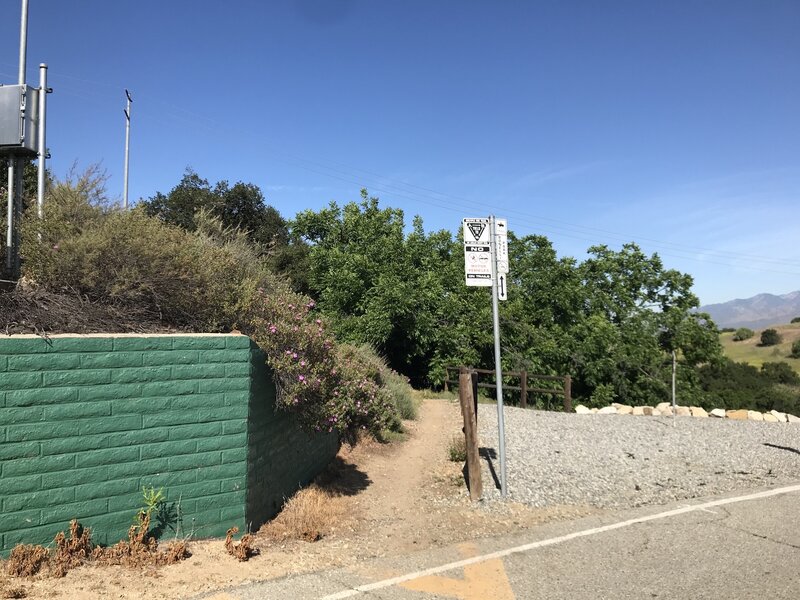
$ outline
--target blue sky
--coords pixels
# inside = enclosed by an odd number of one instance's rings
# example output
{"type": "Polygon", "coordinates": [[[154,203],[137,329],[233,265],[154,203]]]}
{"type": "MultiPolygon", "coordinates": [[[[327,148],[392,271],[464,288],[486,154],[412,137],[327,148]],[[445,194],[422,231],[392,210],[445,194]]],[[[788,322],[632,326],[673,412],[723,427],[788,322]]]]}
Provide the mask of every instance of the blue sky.
{"type": "MultiPolygon", "coordinates": [[[[521,235],[539,232],[550,238],[559,254],[583,259],[590,244],[636,241],[647,252],[658,252],[668,267],[691,273],[703,304],[800,288],[800,3],[796,1],[473,1],[361,0],[187,1],[30,0],[28,81],[36,86],[40,61],[49,64],[48,144],[53,172],[62,177],[76,160],[80,168],[99,161],[107,171],[110,195],[121,198],[124,148],[124,87],[133,93],[130,196],[134,200],[173,188],[188,165],[208,180],[241,180],[259,185],[270,203],[288,218],[303,209],[356,200],[363,186],[384,203],[423,217],[427,229],[457,229],[461,218],[494,214],[508,218],[510,229],[521,235]]],[[[16,84],[20,1],[5,0],[0,28],[0,82],[16,84]]]]}

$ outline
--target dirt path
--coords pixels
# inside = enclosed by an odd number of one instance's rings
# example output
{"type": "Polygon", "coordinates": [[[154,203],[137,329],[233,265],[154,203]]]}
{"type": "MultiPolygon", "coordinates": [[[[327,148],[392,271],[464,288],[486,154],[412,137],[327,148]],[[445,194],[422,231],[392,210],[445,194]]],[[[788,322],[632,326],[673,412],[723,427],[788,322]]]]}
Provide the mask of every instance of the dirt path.
{"type": "Polygon", "coordinates": [[[396,555],[482,537],[516,531],[549,521],[586,515],[586,511],[570,507],[536,510],[513,504],[486,507],[470,504],[461,473],[462,465],[448,461],[447,446],[454,435],[460,434],[461,418],[457,404],[444,400],[425,400],[421,406],[419,420],[406,423],[407,439],[388,445],[367,443],[350,450],[344,449],[337,458],[336,473],[325,485],[342,493],[337,501],[344,517],[322,540],[313,543],[294,540],[278,542],[259,535],[256,542],[261,554],[245,563],[240,563],[225,553],[221,540],[190,543],[191,558],[181,563],[159,569],[137,570],[121,567],[82,567],[68,573],[64,579],[9,579],[0,574],[0,590],[22,590],[27,598],[82,599],[129,598],[139,600],[185,598],[249,582],[340,566],[356,566],[366,558],[396,555]]]}

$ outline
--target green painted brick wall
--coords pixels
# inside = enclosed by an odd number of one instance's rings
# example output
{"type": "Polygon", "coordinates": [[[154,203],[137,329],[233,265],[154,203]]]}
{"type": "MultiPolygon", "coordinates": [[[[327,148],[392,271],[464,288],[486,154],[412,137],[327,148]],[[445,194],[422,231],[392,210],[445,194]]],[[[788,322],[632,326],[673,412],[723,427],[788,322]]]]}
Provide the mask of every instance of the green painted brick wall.
{"type": "Polygon", "coordinates": [[[168,505],[180,513],[180,534],[201,537],[222,536],[230,526],[254,530],[279,511],[284,498],[312,479],[334,456],[339,446],[335,436],[304,434],[292,416],[275,410],[275,390],[262,351],[244,335],[123,336],[14,336],[0,339],[0,553],[6,554],[17,543],[47,543],[74,518],[93,529],[94,540],[107,545],[125,537],[136,511],[141,507],[143,487],[163,487],[168,505]]]}

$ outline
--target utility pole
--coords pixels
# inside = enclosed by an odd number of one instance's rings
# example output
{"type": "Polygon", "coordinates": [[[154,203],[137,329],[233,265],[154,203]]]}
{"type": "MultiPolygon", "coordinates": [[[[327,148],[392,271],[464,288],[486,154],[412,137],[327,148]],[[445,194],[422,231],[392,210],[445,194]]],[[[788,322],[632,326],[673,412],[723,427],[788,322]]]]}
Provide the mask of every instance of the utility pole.
{"type": "MultiPolygon", "coordinates": [[[[8,156],[8,185],[6,247],[6,273],[13,281],[19,278],[19,245],[20,237],[18,232],[22,206],[22,171],[25,164],[13,153],[8,156]]],[[[18,85],[25,86],[26,80],[27,31],[28,27],[28,0],[22,0],[21,7],[21,16],[19,54],[18,85]]]]}
{"type": "MultiPolygon", "coordinates": [[[[44,63],[40,63],[39,115],[38,136],[38,175],[37,198],[37,213],[39,220],[43,219],[44,197],[45,187],[47,151],[46,146],[46,97],[52,90],[47,87],[47,65],[44,63]]],[[[41,239],[41,232],[38,237],[41,239]]]]}
{"type": "Polygon", "coordinates": [[[126,119],[125,159],[124,172],[123,208],[127,211],[128,205],[128,190],[129,168],[130,127],[131,123],[131,110],[132,98],[130,92],[125,88],[125,92],[127,100],[124,112],[126,119]]]}

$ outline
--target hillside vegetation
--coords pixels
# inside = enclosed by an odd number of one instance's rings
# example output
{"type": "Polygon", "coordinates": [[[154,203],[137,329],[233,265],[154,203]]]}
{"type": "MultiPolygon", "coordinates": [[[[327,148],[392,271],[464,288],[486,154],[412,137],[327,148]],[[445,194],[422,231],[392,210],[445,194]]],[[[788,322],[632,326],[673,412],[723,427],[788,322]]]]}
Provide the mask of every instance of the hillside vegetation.
{"type": "MultiPolygon", "coordinates": [[[[32,213],[25,219],[23,269],[28,287],[77,297],[88,306],[107,306],[180,328],[211,331],[242,330],[260,343],[276,373],[280,405],[295,412],[309,429],[335,430],[347,438],[363,428],[376,432],[395,427],[412,406],[396,394],[405,383],[392,369],[420,387],[441,387],[446,366],[494,367],[490,289],[465,286],[462,232],[426,231],[419,216],[407,230],[403,210],[383,206],[363,189],[359,201],[299,212],[293,220],[284,220],[253,184],[220,182],[213,185],[190,170],[168,194],[157,193],[126,213],[109,203],[96,170],[51,185],[43,224],[32,213]]],[[[571,375],[573,398],[588,405],[659,403],[670,398],[673,355],[677,358],[677,389],[682,402],[714,407],[725,393],[725,405],[756,402],[767,409],[796,404],[798,393],[782,371],[743,375],[758,398],[725,390],[728,372],[716,326],[698,307],[691,276],[667,267],[657,254],[647,255],[633,242],[616,249],[603,245],[590,247],[582,260],[558,256],[550,240],[540,235],[517,236],[509,232],[508,300],[499,304],[503,370],[543,375],[571,375]]],[[[543,407],[549,398],[541,394],[530,402],[543,407]]]]}
{"type": "Polygon", "coordinates": [[[796,371],[800,374],[800,358],[791,358],[792,345],[800,339],[800,323],[777,325],[770,326],[782,336],[782,343],[771,346],[764,346],[760,345],[761,330],[757,330],[754,336],[745,340],[733,341],[734,333],[730,332],[720,333],[720,339],[725,356],[736,362],[741,362],[760,367],[766,362],[786,362],[796,371]]]}

